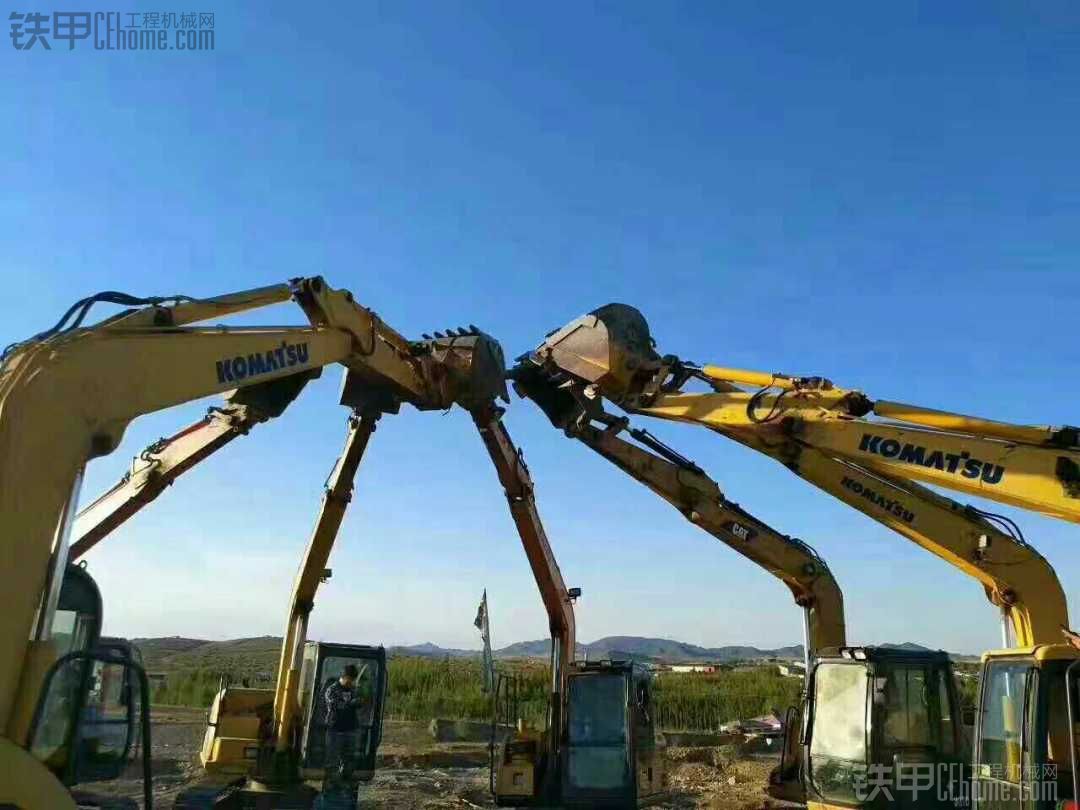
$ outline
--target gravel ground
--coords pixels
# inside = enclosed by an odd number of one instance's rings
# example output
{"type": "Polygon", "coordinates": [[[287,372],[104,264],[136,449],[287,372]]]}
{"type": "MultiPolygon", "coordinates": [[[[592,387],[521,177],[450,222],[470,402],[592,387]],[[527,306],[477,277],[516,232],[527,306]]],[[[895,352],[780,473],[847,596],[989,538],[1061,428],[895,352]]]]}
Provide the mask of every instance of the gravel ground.
{"type": "MultiPolygon", "coordinates": [[[[390,723],[381,750],[383,761],[372,783],[360,789],[361,807],[433,810],[448,808],[494,807],[488,788],[488,768],[475,766],[487,760],[483,747],[473,744],[434,744],[427,738],[422,724],[390,723]]],[[[765,810],[782,806],[767,797],[763,789],[773,758],[729,759],[718,749],[669,749],[669,798],[655,807],[676,810],[692,808],[729,808],[733,810],[765,810]]],[[[154,805],[161,810],[169,810],[177,793],[203,778],[196,756],[205,730],[205,713],[188,709],[154,709],[152,743],[154,805]]],[[[137,771],[128,777],[103,785],[85,787],[107,793],[115,803],[104,807],[141,808],[142,784],[137,771]]]]}

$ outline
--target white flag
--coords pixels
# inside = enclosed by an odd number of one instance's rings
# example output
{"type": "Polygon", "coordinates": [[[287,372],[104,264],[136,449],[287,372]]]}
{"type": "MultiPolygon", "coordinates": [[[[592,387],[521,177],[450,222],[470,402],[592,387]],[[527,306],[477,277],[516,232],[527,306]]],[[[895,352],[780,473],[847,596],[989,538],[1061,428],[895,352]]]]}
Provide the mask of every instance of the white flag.
{"type": "Polygon", "coordinates": [[[483,683],[482,688],[484,692],[491,692],[494,688],[495,679],[494,664],[490,641],[489,612],[486,591],[485,589],[473,624],[480,630],[483,642],[482,664],[483,674],[483,683]]]}

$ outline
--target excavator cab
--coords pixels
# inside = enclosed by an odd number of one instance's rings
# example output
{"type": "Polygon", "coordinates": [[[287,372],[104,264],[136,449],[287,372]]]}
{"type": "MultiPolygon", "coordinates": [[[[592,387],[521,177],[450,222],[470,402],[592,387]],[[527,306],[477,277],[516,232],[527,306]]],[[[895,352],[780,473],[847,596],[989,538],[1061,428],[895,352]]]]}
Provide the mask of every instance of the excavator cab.
{"type": "Polygon", "coordinates": [[[300,710],[302,727],[300,752],[302,773],[305,777],[321,779],[327,767],[332,767],[333,752],[328,750],[326,689],[340,677],[347,665],[355,666],[358,672],[353,688],[360,705],[356,708],[357,736],[353,754],[352,777],[358,781],[370,781],[374,776],[376,752],[381,741],[388,682],[385,649],[381,647],[315,642],[306,642],[301,672],[300,710]]]}
{"type": "MultiPolygon", "coordinates": [[[[300,774],[304,779],[322,780],[328,761],[325,693],[328,686],[339,678],[347,664],[355,665],[359,673],[354,686],[360,704],[357,709],[357,735],[352,754],[351,778],[356,781],[368,781],[373,777],[376,752],[381,739],[388,682],[385,648],[371,646],[316,642],[305,642],[298,689],[299,714],[297,758],[300,774]]],[[[270,770],[273,750],[266,745],[273,709],[274,689],[229,686],[219,691],[210,708],[208,726],[200,758],[210,778],[206,782],[206,792],[227,782],[230,777],[249,775],[260,776],[270,770]]]]}
{"type": "MultiPolygon", "coordinates": [[[[546,806],[602,808],[633,808],[656,800],[665,788],[663,748],[657,741],[650,672],[631,662],[606,660],[593,662],[572,662],[567,665],[564,733],[556,746],[557,768],[548,767],[551,751],[549,734],[520,729],[493,750],[492,786],[498,806],[546,806]]],[[[496,723],[509,719],[518,701],[510,680],[501,678],[496,704],[506,703],[506,716],[497,716],[496,723]]]]}
{"type": "Polygon", "coordinates": [[[980,687],[972,793],[976,810],[997,810],[1004,808],[1030,810],[1075,810],[1078,793],[1077,744],[1080,740],[1080,655],[1074,647],[1062,644],[1049,644],[1030,648],[991,652],[984,656],[980,687]]]}
{"type": "Polygon", "coordinates": [[[967,751],[951,664],[946,653],[875,647],[841,648],[837,653],[820,656],[810,676],[803,732],[803,777],[809,807],[888,807],[921,808],[954,807],[966,804],[967,751]]]}
{"type": "MultiPolygon", "coordinates": [[[[50,636],[57,657],[47,672],[31,724],[27,748],[67,786],[112,780],[127,772],[133,758],[141,751],[145,806],[149,807],[150,774],[149,747],[149,691],[146,675],[131,643],[116,639],[100,639],[103,605],[95,581],[82,565],[68,565],[60,588],[50,636]]],[[[90,802],[94,798],[80,787],[72,791],[76,798],[90,802]]]]}
{"type": "Polygon", "coordinates": [[[562,747],[561,790],[563,805],[569,807],[636,807],[656,798],[664,789],[663,751],[656,741],[655,712],[651,697],[651,674],[639,666],[624,660],[574,663],[568,673],[565,743],[562,747]]]}

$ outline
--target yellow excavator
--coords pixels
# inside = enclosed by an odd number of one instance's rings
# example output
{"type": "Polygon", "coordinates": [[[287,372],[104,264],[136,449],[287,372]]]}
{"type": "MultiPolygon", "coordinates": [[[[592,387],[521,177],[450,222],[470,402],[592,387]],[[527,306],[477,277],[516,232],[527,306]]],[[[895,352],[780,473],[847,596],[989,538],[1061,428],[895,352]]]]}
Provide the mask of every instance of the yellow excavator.
{"type": "MultiPolygon", "coordinates": [[[[341,401],[357,412],[357,436],[380,412],[395,412],[403,401],[425,410],[484,406],[505,391],[502,354],[498,343],[475,330],[410,342],[353,299],[316,277],[209,299],[143,298],[108,292],[77,302],[54,328],[5,349],[0,367],[0,510],[6,538],[3,549],[7,609],[0,622],[0,804],[24,809],[75,807],[78,799],[68,787],[117,775],[136,746],[144,752],[143,768],[150,766],[146,677],[138,662],[99,642],[103,604],[87,571],[69,563],[69,548],[84,464],[115,449],[128,423],[137,416],[204,396],[262,387],[264,396],[234,397],[234,404],[259,411],[256,420],[273,416],[324,366],[340,362],[347,370],[341,401]],[[191,324],[290,300],[298,302],[311,324],[304,327],[196,327],[191,324]],[[93,305],[105,301],[128,309],[91,327],[82,325],[93,305]],[[108,708],[109,722],[103,723],[99,684],[107,682],[130,684],[108,708]]],[[[252,730],[252,722],[219,726],[209,735],[211,756],[244,758],[249,778],[231,797],[237,807],[244,793],[292,798],[303,776],[298,747],[302,708],[295,695],[303,666],[303,634],[312,595],[323,572],[333,532],[319,533],[341,519],[325,507],[295,588],[287,650],[271,716],[257,715],[256,746],[231,744],[252,730]]],[[[124,514],[101,504],[100,539],[124,514]]],[[[344,472],[326,500],[332,502],[352,481],[344,472]]],[[[149,773],[144,770],[144,807],[152,806],[149,773]]],[[[217,702],[220,720],[229,708],[217,702]]]]}
{"type": "Polygon", "coordinates": [[[563,804],[584,807],[627,806],[660,794],[663,784],[662,753],[656,747],[647,677],[626,662],[576,663],[572,601],[579,591],[566,589],[539,521],[525,464],[502,424],[495,397],[506,398],[502,353],[497,343],[474,328],[409,342],[352,299],[316,277],[209,299],[139,298],[108,292],[77,302],[54,328],[5,349],[0,375],[0,510],[11,541],[5,544],[10,610],[0,622],[0,729],[0,805],[26,809],[75,807],[83,798],[68,787],[116,776],[136,748],[143,752],[144,808],[152,807],[147,684],[139,661],[100,641],[102,601],[85,567],[68,563],[153,499],[186,470],[261,422],[278,415],[323,366],[337,362],[347,367],[341,402],[352,409],[345,449],[329,480],[323,506],[294,586],[274,693],[226,686],[215,698],[201,755],[212,780],[179,798],[177,807],[309,807],[315,794],[305,782],[319,764],[318,706],[323,678],[346,661],[364,661],[373,678],[360,777],[370,776],[385,691],[385,656],[381,648],[306,643],[307,620],[352,488],[352,479],[378,416],[407,402],[423,410],[460,405],[470,411],[501,480],[547,610],[553,637],[552,689],[545,727],[535,732],[522,728],[497,751],[496,798],[503,804],[563,804]],[[75,518],[82,471],[89,459],[113,452],[132,418],[216,392],[227,394],[228,403],[194,426],[148,448],[121,482],[75,518]],[[310,327],[197,328],[191,324],[292,299],[308,316],[310,327]],[[100,301],[130,307],[97,325],[81,326],[92,306],[100,301]],[[126,683],[114,705],[104,706],[102,683],[126,683]]]}
{"type": "MultiPolygon", "coordinates": [[[[573,603],[581,590],[566,588],[537,511],[531,478],[501,419],[502,411],[491,402],[471,407],[472,417],[500,480],[547,613],[552,641],[552,684],[544,726],[540,728],[516,727],[512,737],[492,746],[492,787],[499,804],[628,807],[655,797],[664,789],[663,750],[657,746],[649,699],[649,673],[627,661],[576,662],[573,603]]],[[[297,608],[310,605],[351,492],[351,482],[378,415],[351,415],[345,448],[328,481],[322,509],[297,579],[279,671],[277,700],[298,700],[297,750],[303,775],[312,778],[319,775],[318,693],[310,687],[328,667],[338,670],[345,659],[367,666],[373,682],[386,668],[382,648],[304,643],[306,618],[297,608]],[[286,669],[303,645],[303,662],[286,669]]],[[[278,415],[299,389],[294,388],[268,398],[269,393],[244,389],[231,395],[225,408],[212,408],[208,417],[147,448],[133,461],[132,472],[78,515],[71,555],[83,553],[160,494],[182,474],[247,431],[236,429],[278,415]]],[[[228,792],[251,782],[234,778],[249,772],[259,751],[260,733],[274,704],[275,691],[227,686],[215,697],[200,758],[210,777],[178,798],[177,808],[195,808],[220,803],[228,792]]],[[[367,710],[355,776],[360,780],[371,778],[381,724],[380,701],[367,710]]],[[[498,722],[502,728],[517,725],[520,717],[496,696],[495,705],[505,708],[498,722]]],[[[278,730],[277,739],[288,739],[288,730],[278,730]]]]}
{"type": "Polygon", "coordinates": [[[944,679],[925,667],[893,678],[866,649],[852,649],[849,661],[819,661],[808,678],[808,701],[801,734],[803,778],[810,807],[875,806],[894,801],[918,807],[971,803],[977,808],[1015,807],[1048,810],[1061,802],[1074,808],[1078,795],[1076,731],[1080,650],[1060,639],[1068,620],[1065,596],[1053,568],[1027,541],[1011,519],[951,500],[919,482],[954,489],[1075,522],[1080,521],[1080,430],[1018,425],[900,403],[877,401],[818,376],[799,377],[693,364],[657,352],[646,319],[633,307],[611,303],[552,332],[527,359],[555,386],[578,386],[583,399],[608,398],[630,413],[701,425],[777,460],[799,476],[942,558],[979,582],[1003,615],[1003,648],[983,655],[970,774],[952,765],[959,718],[949,710],[944,679]],[[704,384],[705,391],[685,391],[691,383],[704,384]]]}
{"type": "Polygon", "coordinates": [[[513,713],[514,702],[494,695],[493,729],[513,725],[512,734],[492,746],[491,786],[497,805],[519,807],[619,808],[642,806],[655,800],[667,790],[663,746],[657,743],[650,674],[632,661],[576,661],[576,642],[573,603],[582,591],[566,587],[536,510],[532,480],[520,451],[515,448],[499,418],[499,408],[475,409],[472,414],[500,479],[548,616],[551,639],[551,691],[543,728],[529,729],[513,713]]]}
{"type": "MultiPolygon", "coordinates": [[[[537,403],[552,423],[667,501],[691,522],[775,576],[791,590],[796,604],[803,609],[805,663],[808,674],[818,664],[873,660],[878,677],[902,681],[908,672],[930,673],[931,679],[942,684],[940,712],[958,717],[960,706],[949,657],[943,652],[872,647],[851,647],[846,639],[843,595],[826,562],[806,542],[784,535],[726,498],[716,483],[699,466],[645,430],[630,427],[629,420],[604,411],[601,397],[585,396],[585,385],[559,373],[556,378],[526,355],[511,372],[517,392],[537,403]]],[[[787,801],[806,802],[799,737],[807,704],[804,693],[800,706],[788,709],[779,764],[770,775],[769,795],[787,801]]],[[[959,768],[965,749],[960,727],[953,727],[946,762],[959,768]]],[[[904,728],[891,743],[892,747],[907,743],[904,728]]],[[[886,754],[871,752],[870,759],[884,758],[886,754]]]]}

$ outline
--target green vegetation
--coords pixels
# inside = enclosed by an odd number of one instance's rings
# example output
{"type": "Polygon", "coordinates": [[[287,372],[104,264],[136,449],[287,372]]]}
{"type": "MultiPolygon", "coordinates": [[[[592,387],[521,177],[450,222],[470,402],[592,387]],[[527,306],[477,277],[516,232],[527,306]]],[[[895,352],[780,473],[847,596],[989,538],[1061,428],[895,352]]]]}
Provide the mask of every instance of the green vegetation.
{"type": "MultiPolygon", "coordinates": [[[[664,673],[655,681],[654,700],[662,729],[713,730],[726,721],[763,714],[775,709],[781,711],[796,701],[801,683],[797,680],[780,676],[773,667],[764,667],[707,674],[664,673]]],[[[396,657],[389,659],[389,690],[387,716],[395,719],[424,721],[435,717],[486,720],[491,718],[491,696],[481,691],[481,662],[471,659],[396,657]]],[[[232,671],[202,668],[170,672],[166,682],[153,693],[154,702],[160,704],[208,707],[217,691],[222,674],[228,674],[234,683],[250,675],[249,666],[232,671]]],[[[519,714],[532,723],[539,723],[544,716],[548,683],[547,667],[536,662],[500,662],[499,670],[519,677],[519,714]]],[[[253,682],[251,686],[269,686],[273,684],[253,682]]]]}
{"type": "Polygon", "coordinates": [[[749,718],[775,711],[782,717],[787,707],[797,703],[802,686],[802,680],[781,676],[774,665],[734,670],[721,670],[713,674],[664,672],[655,680],[654,701],[657,708],[659,727],[669,730],[716,730],[721,724],[740,718],[749,718]]]}
{"type": "MultiPolygon", "coordinates": [[[[474,659],[391,658],[389,664],[389,689],[387,715],[395,719],[412,720],[427,720],[434,717],[461,719],[490,720],[492,711],[492,696],[481,691],[482,673],[480,662],[474,659]]],[[[519,713],[529,722],[536,723],[544,717],[549,680],[547,666],[528,662],[500,662],[498,671],[517,676],[519,680],[519,713]]]]}
{"type": "Polygon", "coordinates": [[[202,707],[209,707],[219,688],[222,675],[203,669],[196,669],[187,671],[170,673],[165,684],[152,691],[152,702],[156,704],[202,707]]]}

